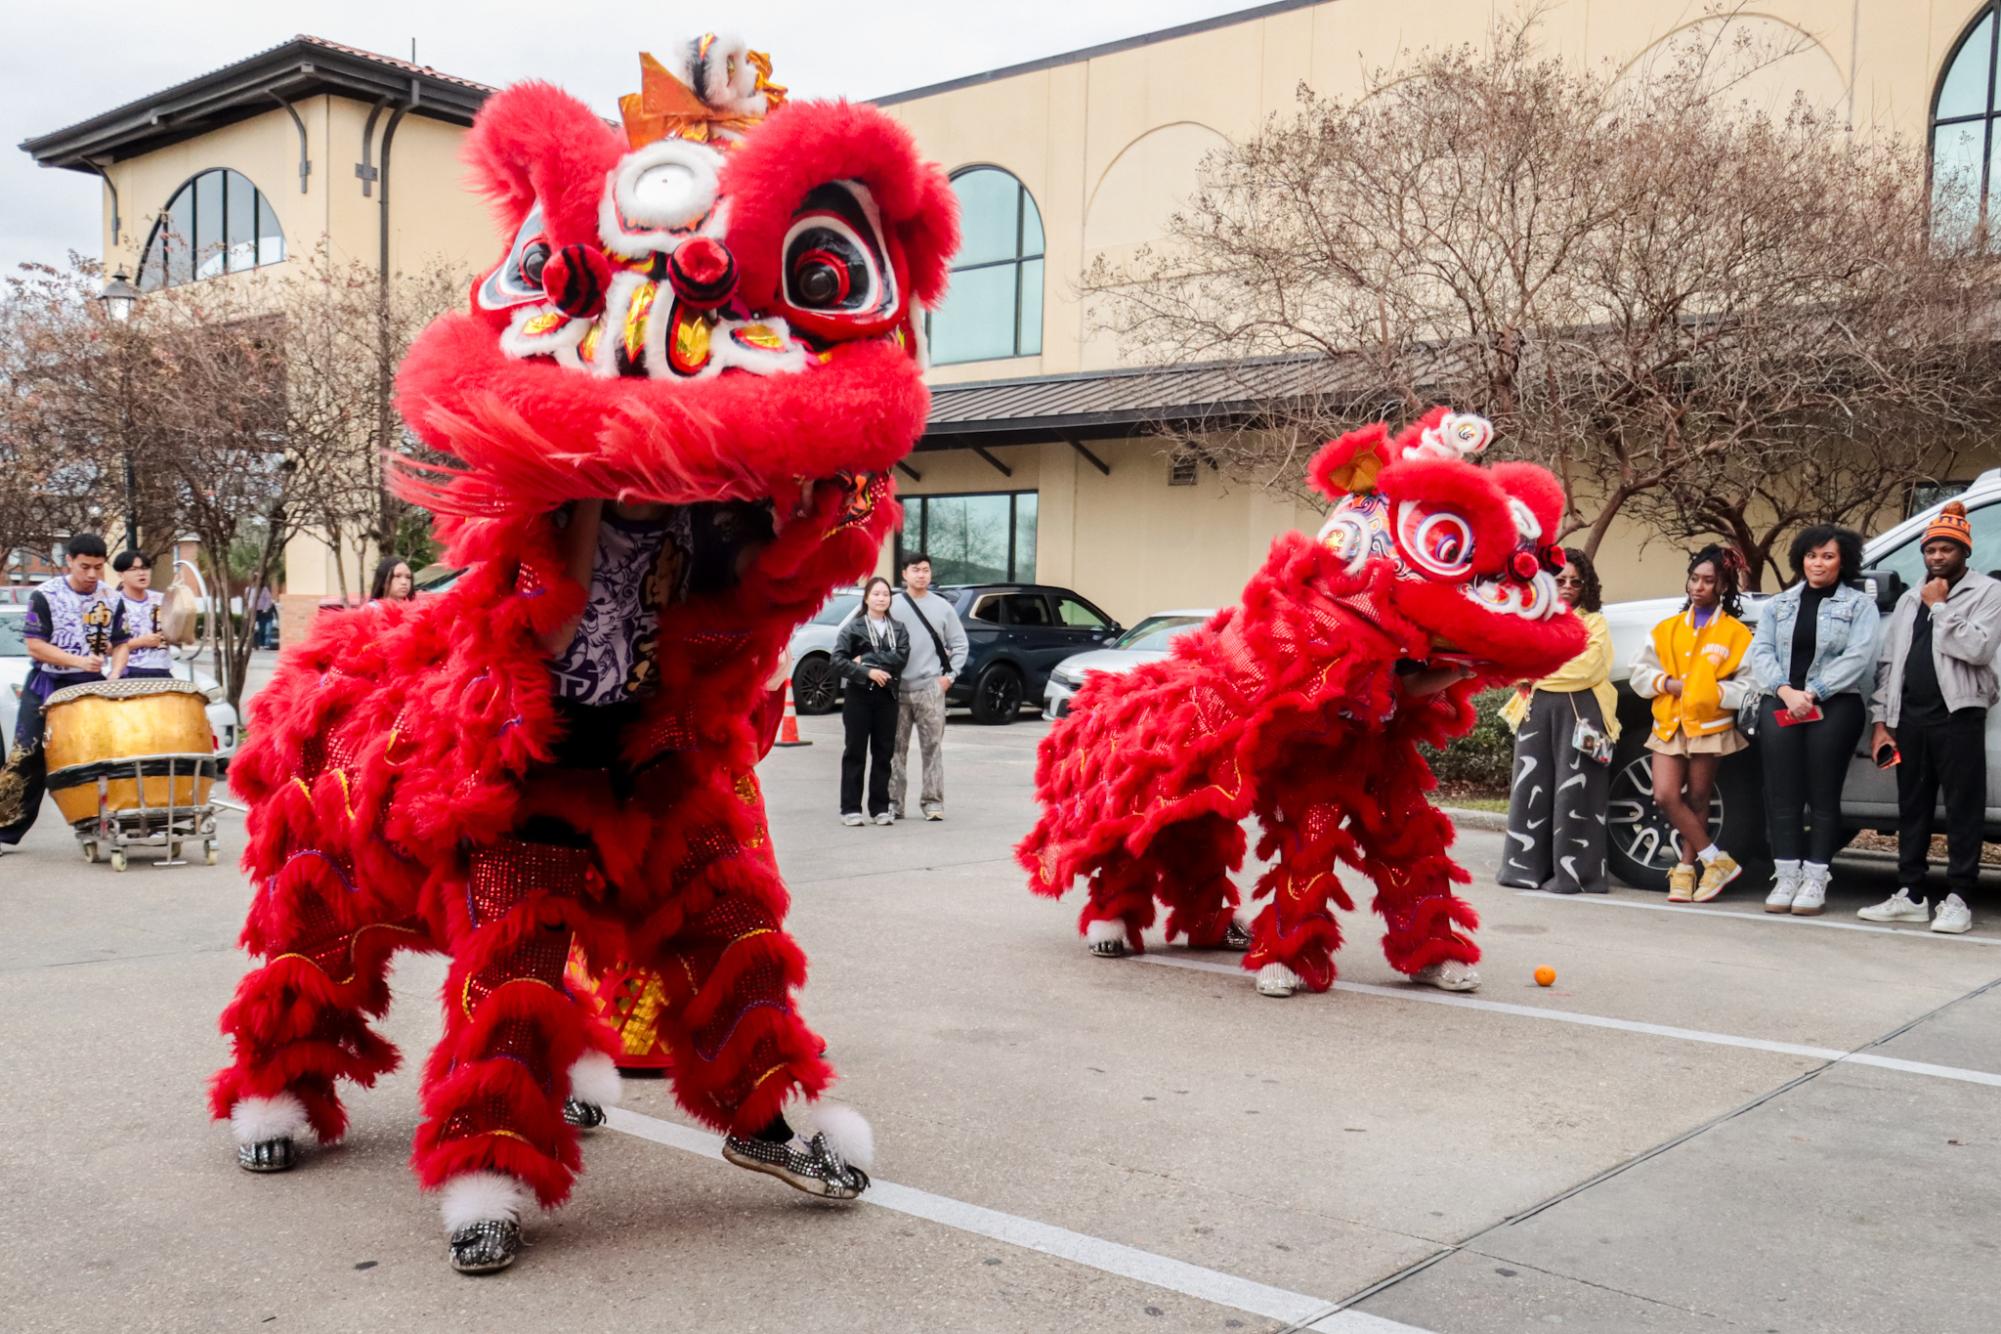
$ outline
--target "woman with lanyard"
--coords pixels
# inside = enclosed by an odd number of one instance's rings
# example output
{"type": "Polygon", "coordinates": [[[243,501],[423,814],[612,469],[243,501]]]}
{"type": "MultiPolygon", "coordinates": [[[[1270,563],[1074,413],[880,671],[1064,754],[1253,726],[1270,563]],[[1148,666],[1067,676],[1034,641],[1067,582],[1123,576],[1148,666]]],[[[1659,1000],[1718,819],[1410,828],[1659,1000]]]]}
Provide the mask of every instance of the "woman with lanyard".
{"type": "Polygon", "coordinates": [[[877,575],[866,584],[862,611],[850,617],[839,629],[833,656],[839,672],[847,682],[843,711],[845,733],[840,798],[843,824],[856,827],[865,823],[862,808],[864,765],[868,765],[868,814],[878,826],[894,824],[889,797],[890,767],[898,713],[897,683],[910,655],[909,630],[889,614],[893,593],[887,579],[877,575]]]}

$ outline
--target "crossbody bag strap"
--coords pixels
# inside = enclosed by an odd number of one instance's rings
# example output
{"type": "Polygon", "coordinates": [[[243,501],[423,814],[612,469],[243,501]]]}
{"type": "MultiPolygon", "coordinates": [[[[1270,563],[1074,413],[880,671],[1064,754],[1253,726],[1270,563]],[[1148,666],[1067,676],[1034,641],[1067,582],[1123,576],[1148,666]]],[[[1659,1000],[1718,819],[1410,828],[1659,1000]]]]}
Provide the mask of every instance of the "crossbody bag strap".
{"type": "Polygon", "coordinates": [[[949,667],[949,658],[941,637],[906,589],[902,591],[901,595],[927,630],[939,658],[942,670],[949,667]]]}

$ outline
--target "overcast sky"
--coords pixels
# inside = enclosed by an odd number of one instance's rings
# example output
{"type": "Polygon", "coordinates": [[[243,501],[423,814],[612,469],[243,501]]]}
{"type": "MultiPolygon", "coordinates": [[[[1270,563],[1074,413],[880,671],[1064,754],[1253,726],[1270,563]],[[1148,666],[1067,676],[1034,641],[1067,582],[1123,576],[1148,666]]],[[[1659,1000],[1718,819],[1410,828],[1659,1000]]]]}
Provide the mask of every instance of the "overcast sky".
{"type": "MultiPolygon", "coordinates": [[[[1252,7],[1253,0],[772,0],[707,5],[487,0],[477,6],[426,0],[211,0],[140,4],[117,0],[74,6],[56,0],[8,0],[6,39],[0,48],[0,272],[27,260],[58,260],[70,248],[95,256],[100,245],[101,186],[93,176],[36,167],[16,145],[283,42],[301,32],[407,60],[415,38],[418,61],[439,71],[499,86],[530,75],[552,79],[612,116],[617,95],[637,88],[637,51],[710,29],[740,30],[753,47],[773,53],[775,79],[803,96],[885,94],[1252,7]]],[[[125,200],[128,226],[166,202],[125,200]]]]}

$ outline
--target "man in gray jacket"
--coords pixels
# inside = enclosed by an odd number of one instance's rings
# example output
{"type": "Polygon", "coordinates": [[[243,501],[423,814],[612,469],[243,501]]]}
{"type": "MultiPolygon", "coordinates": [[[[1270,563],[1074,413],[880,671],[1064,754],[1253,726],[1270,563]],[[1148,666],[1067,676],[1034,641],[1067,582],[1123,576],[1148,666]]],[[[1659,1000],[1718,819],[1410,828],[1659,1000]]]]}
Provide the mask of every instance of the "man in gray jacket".
{"type": "Polygon", "coordinates": [[[920,805],[925,820],[942,820],[944,802],[942,752],[947,691],[966,663],[969,649],[966,635],[951,602],[930,591],[931,565],[927,554],[913,553],[905,558],[903,570],[904,588],[891,604],[891,615],[909,631],[910,655],[900,680],[899,705],[890,776],[890,799],[892,816],[902,819],[908,787],[907,752],[912,731],[918,735],[922,762],[920,805]]]}
{"type": "Polygon", "coordinates": [[[1921,549],[1928,580],[1901,597],[1888,627],[1870,712],[1874,723],[1871,747],[1880,763],[1897,763],[1899,810],[1899,887],[1890,900],[1858,911],[1865,921],[1930,921],[1934,932],[1964,933],[1972,923],[1966,900],[1977,882],[1986,803],[1985,717],[2000,688],[1992,661],[2001,640],[2001,583],[1968,568],[1972,535],[1963,504],[1949,502],[1926,529],[1921,549]],[[1934,814],[1942,789],[1946,820],[1948,893],[1933,916],[1922,893],[1934,814]]]}

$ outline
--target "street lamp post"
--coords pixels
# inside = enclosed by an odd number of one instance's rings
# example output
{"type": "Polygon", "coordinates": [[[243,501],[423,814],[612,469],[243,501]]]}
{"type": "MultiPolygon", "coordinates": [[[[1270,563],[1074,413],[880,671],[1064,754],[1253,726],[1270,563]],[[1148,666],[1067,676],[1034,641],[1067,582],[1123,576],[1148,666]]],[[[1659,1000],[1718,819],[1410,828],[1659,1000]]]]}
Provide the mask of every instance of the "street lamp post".
{"type": "MultiPolygon", "coordinates": [[[[121,449],[123,461],[126,510],[125,549],[137,550],[139,542],[135,466],[131,447],[130,364],[129,352],[121,335],[119,351],[121,376],[121,449]]],[[[120,268],[106,285],[98,298],[113,321],[122,326],[129,323],[140,294],[130,283],[126,272],[120,268]]]]}

